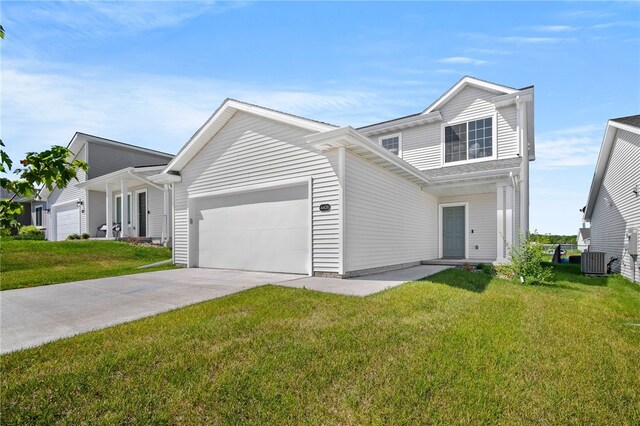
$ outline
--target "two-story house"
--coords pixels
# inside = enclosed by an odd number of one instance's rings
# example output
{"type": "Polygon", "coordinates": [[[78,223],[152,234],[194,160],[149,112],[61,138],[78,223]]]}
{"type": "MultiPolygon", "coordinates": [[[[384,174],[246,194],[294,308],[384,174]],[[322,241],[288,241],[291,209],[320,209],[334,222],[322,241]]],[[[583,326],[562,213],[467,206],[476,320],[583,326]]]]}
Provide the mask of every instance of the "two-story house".
{"type": "Polygon", "coordinates": [[[529,162],[534,159],[533,87],[518,89],[465,77],[421,113],[358,128],[337,126],[230,99],[226,100],[183,147],[162,172],[149,178],[156,183],[173,186],[173,242],[175,263],[189,266],[298,273],[322,276],[351,276],[445,259],[492,262],[504,260],[520,232],[528,229],[529,162]]]}
{"type": "Polygon", "coordinates": [[[66,239],[68,235],[87,233],[94,237],[147,237],[157,241],[167,242],[170,232],[170,187],[153,183],[147,178],[163,170],[174,155],[82,133],[75,133],[68,147],[74,155],[73,159],[81,159],[89,164],[88,172],[78,171],[77,180],[71,181],[65,189],[55,188],[50,192],[43,188],[39,197],[46,202],[46,206],[35,206],[40,209],[34,216],[40,217],[48,240],[58,241],[66,239]],[[46,210],[42,220],[42,208],[46,210]]]}

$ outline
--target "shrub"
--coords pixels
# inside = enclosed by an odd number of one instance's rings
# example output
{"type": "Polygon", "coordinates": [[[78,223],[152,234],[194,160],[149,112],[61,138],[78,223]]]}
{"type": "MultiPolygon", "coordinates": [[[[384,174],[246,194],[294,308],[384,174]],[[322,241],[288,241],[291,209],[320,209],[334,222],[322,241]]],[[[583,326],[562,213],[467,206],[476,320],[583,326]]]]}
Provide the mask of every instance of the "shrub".
{"type": "Polygon", "coordinates": [[[519,239],[519,243],[513,246],[510,251],[511,257],[509,268],[513,274],[513,278],[527,284],[541,284],[549,281],[552,277],[552,269],[542,265],[545,256],[544,249],[542,245],[533,241],[530,236],[521,235],[519,239]]]}
{"type": "Polygon", "coordinates": [[[69,240],[78,240],[80,239],[80,235],[76,233],[72,233],[74,234],[69,234],[66,239],[69,240]]]}
{"type": "Polygon", "coordinates": [[[480,263],[476,265],[476,267],[477,269],[487,274],[491,275],[495,275],[496,272],[493,266],[494,265],[489,265],[481,263],[480,263]]]}
{"type": "Polygon", "coordinates": [[[82,239],[86,240],[90,238],[90,234],[86,233],[83,233],[81,236],[82,239]]]}
{"type": "Polygon", "coordinates": [[[44,240],[45,238],[44,232],[36,226],[30,225],[32,226],[27,226],[21,227],[15,239],[28,240],[44,240]]]}

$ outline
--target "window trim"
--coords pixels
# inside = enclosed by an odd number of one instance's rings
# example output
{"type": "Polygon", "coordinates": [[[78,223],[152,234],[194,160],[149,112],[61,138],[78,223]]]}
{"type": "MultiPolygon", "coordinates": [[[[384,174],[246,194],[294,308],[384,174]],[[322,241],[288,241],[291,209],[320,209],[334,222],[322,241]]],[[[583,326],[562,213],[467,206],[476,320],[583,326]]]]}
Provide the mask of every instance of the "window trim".
{"type": "MultiPolygon", "coordinates": [[[[121,210],[117,208],[117,200],[120,199],[122,200],[122,195],[123,194],[119,193],[115,195],[114,200],[114,218],[113,216],[114,221],[117,221],[118,212],[121,210]]],[[[134,204],[130,202],[128,207],[127,222],[127,227],[131,227],[132,226],[131,221],[133,213],[133,209],[132,204],[134,204]]],[[[132,194],[131,191],[128,191],[127,194],[129,200],[132,194]]],[[[121,221],[123,221],[122,219],[121,217],[121,221]]]]}
{"type": "MultiPolygon", "coordinates": [[[[441,128],[441,167],[446,167],[479,162],[488,161],[497,159],[497,110],[493,114],[470,118],[462,120],[456,120],[442,123],[441,128]],[[449,162],[450,163],[445,162],[445,127],[452,126],[479,120],[487,119],[488,118],[492,118],[492,155],[490,156],[480,158],[449,162]]],[[[467,158],[468,156],[468,135],[467,137],[467,158]]]]}
{"type": "Polygon", "coordinates": [[[34,210],[34,218],[35,226],[37,226],[42,227],[44,222],[43,211],[43,206],[36,206],[34,210]],[[40,213],[40,224],[38,224],[38,213],[40,213]]]}
{"type": "MultiPolygon", "coordinates": [[[[395,137],[399,137],[398,146],[398,152],[397,156],[402,159],[403,150],[402,137],[402,133],[400,132],[398,133],[397,133],[381,136],[378,139],[378,145],[385,149],[382,144],[382,141],[386,139],[390,139],[395,137]]],[[[390,152],[392,151],[386,150],[390,152]]]]}

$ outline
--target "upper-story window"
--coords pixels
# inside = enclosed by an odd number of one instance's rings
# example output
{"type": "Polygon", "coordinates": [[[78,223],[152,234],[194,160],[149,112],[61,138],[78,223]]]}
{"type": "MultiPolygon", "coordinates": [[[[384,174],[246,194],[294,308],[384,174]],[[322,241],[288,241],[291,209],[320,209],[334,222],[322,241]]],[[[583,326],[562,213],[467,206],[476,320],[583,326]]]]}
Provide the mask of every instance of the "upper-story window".
{"type": "Polygon", "coordinates": [[[401,134],[395,134],[393,135],[384,136],[379,138],[379,142],[382,147],[388,150],[394,154],[400,156],[402,143],[401,138],[401,134]]]}
{"type": "Polygon", "coordinates": [[[493,125],[492,118],[486,118],[445,127],[444,138],[444,159],[445,163],[478,159],[493,156],[493,125]]]}

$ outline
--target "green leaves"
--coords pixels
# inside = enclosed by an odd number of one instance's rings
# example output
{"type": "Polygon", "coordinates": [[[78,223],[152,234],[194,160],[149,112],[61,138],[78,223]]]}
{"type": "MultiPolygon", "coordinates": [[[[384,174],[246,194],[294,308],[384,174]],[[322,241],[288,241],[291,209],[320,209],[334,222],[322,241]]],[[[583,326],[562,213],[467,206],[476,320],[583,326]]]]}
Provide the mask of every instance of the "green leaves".
{"type": "MultiPolygon", "coordinates": [[[[86,162],[79,160],[72,160],[74,153],[67,148],[60,146],[54,146],[49,149],[39,153],[29,151],[24,159],[20,161],[21,167],[12,171],[19,178],[14,180],[4,177],[0,177],[0,185],[13,194],[8,200],[3,200],[0,204],[0,227],[4,229],[20,226],[14,219],[15,215],[21,214],[23,209],[22,204],[14,201],[17,197],[31,198],[37,195],[36,188],[45,187],[51,192],[54,188],[65,188],[71,180],[77,179],[78,170],[87,171],[89,167],[86,162]]],[[[0,173],[10,173],[13,162],[4,151],[0,149],[0,173]]],[[[0,146],[5,147],[4,143],[0,139],[0,146]]]]}

